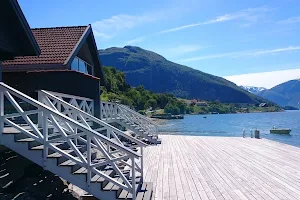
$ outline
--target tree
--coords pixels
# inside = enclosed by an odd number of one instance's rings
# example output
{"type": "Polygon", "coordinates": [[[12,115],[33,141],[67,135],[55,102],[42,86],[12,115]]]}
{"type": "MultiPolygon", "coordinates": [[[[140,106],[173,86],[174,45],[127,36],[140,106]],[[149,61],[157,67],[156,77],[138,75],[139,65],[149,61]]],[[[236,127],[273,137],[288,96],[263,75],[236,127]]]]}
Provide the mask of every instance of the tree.
{"type": "Polygon", "coordinates": [[[155,109],[157,107],[157,103],[156,99],[150,99],[147,101],[148,105],[152,107],[152,109],[155,109]]]}

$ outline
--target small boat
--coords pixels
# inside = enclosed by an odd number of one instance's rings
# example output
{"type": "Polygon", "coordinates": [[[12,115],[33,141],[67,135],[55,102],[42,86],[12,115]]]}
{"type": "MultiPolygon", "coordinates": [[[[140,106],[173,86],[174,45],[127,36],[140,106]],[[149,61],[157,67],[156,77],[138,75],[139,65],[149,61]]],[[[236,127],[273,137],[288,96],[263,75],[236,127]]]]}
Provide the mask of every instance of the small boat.
{"type": "Polygon", "coordinates": [[[281,128],[281,129],[273,127],[274,128],[270,130],[270,133],[277,134],[290,134],[291,130],[292,129],[286,129],[282,128],[284,129],[281,128]]]}
{"type": "Polygon", "coordinates": [[[203,116],[203,118],[208,118],[205,116],[203,116]]]}
{"type": "Polygon", "coordinates": [[[211,114],[220,114],[217,112],[211,112],[211,114]]]}

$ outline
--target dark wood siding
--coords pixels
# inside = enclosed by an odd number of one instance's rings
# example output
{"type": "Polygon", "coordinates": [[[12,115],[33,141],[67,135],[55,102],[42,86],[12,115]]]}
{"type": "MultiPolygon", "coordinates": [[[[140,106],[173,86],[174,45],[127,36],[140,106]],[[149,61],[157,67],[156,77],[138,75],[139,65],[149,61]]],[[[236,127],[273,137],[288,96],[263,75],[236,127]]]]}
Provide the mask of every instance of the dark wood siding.
{"type": "Polygon", "coordinates": [[[46,72],[7,72],[3,73],[3,82],[16,89],[36,99],[37,99],[37,91],[42,89],[51,91],[73,95],[85,97],[89,98],[94,99],[95,116],[100,118],[100,80],[96,78],[78,72],[72,71],[50,71],[46,72]]]}

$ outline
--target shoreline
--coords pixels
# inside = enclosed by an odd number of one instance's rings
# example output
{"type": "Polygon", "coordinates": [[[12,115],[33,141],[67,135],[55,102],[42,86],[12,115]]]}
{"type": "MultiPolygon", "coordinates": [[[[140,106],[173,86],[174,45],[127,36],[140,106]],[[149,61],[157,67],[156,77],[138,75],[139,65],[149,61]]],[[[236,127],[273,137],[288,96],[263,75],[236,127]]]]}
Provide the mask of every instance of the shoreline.
{"type": "Polygon", "coordinates": [[[151,120],[152,121],[158,125],[165,125],[167,123],[168,119],[162,119],[154,118],[150,118],[151,120]]]}

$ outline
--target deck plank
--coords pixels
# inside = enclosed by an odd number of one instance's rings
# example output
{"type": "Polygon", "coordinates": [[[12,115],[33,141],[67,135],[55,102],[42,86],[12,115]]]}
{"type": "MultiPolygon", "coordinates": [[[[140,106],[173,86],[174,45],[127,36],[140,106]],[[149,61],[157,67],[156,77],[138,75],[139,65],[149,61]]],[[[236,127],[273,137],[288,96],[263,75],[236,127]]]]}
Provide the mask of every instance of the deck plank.
{"type": "Polygon", "coordinates": [[[153,182],[153,199],[158,200],[163,199],[174,200],[172,199],[185,200],[212,200],[221,199],[236,200],[240,199],[249,200],[263,200],[300,199],[300,148],[264,139],[259,140],[250,138],[220,137],[166,135],[159,135],[162,140],[162,144],[154,146],[150,146],[145,149],[144,158],[144,174],[145,182],[153,182]]]}

